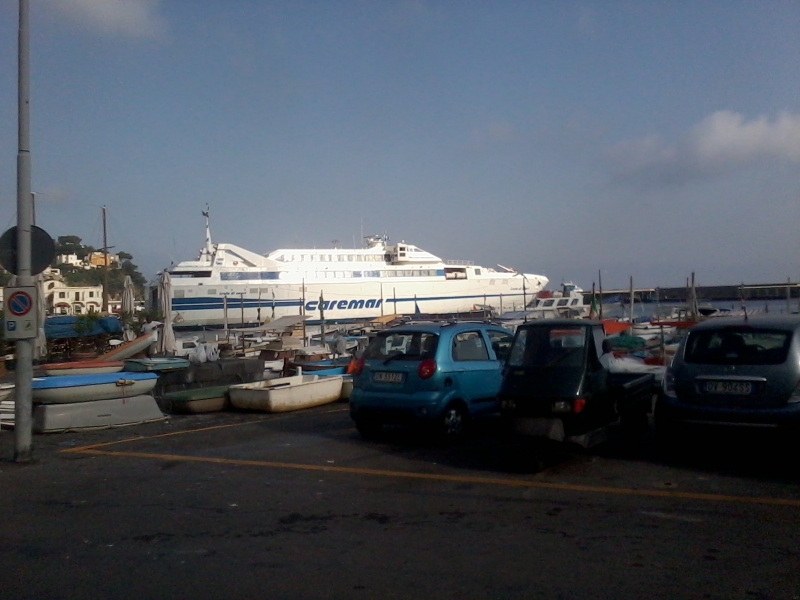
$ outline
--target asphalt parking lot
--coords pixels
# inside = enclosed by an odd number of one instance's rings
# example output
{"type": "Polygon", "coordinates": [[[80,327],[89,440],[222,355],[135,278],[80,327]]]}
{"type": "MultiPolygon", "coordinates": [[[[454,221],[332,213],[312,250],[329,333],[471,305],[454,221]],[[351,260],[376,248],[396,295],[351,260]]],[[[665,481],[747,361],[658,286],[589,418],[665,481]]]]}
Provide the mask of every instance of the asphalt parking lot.
{"type": "Polygon", "coordinates": [[[344,598],[800,598],[800,471],[795,440],[774,440],[755,431],[694,441],[680,457],[664,458],[656,452],[650,436],[632,446],[616,438],[590,451],[561,449],[550,455],[542,472],[521,472],[508,439],[498,421],[486,421],[466,441],[449,447],[405,429],[390,430],[378,441],[363,441],[352,426],[344,403],[284,414],[226,413],[187,416],[135,427],[34,437],[34,463],[13,464],[14,432],[0,431],[0,565],[0,594],[6,598],[344,598]]]}

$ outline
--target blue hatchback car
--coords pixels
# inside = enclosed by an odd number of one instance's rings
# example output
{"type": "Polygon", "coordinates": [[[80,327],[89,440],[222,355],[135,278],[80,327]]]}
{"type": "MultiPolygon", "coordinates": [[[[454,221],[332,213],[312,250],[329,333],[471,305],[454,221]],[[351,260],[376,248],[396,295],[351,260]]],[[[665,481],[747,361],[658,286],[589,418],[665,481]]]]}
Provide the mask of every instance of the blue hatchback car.
{"type": "Polygon", "coordinates": [[[446,438],[460,437],[469,419],[498,412],[497,397],[502,380],[502,365],[511,347],[513,336],[507,329],[488,323],[450,322],[417,324],[400,326],[381,332],[372,340],[356,364],[353,390],[350,397],[350,413],[359,432],[366,437],[376,436],[386,423],[414,423],[433,425],[446,438]]]}

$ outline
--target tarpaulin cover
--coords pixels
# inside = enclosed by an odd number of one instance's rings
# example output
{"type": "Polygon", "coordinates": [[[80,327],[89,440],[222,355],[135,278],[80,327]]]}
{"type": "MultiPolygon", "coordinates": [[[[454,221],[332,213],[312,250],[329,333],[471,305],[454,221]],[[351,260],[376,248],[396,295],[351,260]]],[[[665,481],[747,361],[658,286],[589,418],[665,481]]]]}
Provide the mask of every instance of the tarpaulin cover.
{"type": "MultiPolygon", "coordinates": [[[[74,316],[56,316],[47,318],[45,324],[45,333],[47,339],[57,339],[83,337],[74,328],[77,318],[74,316]]],[[[119,334],[123,332],[122,326],[118,318],[114,317],[102,317],[93,323],[93,329],[87,335],[91,336],[98,335],[106,335],[119,334]]]]}

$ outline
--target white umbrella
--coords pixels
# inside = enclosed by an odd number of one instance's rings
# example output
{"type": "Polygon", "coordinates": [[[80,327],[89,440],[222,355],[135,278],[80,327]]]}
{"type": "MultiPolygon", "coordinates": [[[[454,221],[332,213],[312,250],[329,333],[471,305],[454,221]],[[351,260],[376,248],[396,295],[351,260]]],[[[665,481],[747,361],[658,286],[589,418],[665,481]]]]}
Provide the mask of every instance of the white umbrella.
{"type": "Polygon", "coordinates": [[[134,286],[130,276],[126,276],[123,283],[123,290],[121,302],[121,307],[122,315],[125,320],[123,338],[126,341],[130,341],[136,338],[136,334],[132,329],[130,321],[134,313],[134,286]]]}
{"type": "Polygon", "coordinates": [[[33,358],[37,360],[44,358],[48,354],[47,343],[45,332],[45,321],[47,317],[47,306],[45,286],[45,281],[42,275],[37,275],[35,278],[38,299],[37,302],[37,318],[38,324],[37,335],[34,341],[33,358]]]}
{"type": "Polygon", "coordinates": [[[159,306],[164,319],[164,324],[159,337],[157,348],[157,353],[175,355],[177,348],[172,322],[172,300],[171,279],[167,270],[164,270],[160,275],[158,288],[159,306]]]}

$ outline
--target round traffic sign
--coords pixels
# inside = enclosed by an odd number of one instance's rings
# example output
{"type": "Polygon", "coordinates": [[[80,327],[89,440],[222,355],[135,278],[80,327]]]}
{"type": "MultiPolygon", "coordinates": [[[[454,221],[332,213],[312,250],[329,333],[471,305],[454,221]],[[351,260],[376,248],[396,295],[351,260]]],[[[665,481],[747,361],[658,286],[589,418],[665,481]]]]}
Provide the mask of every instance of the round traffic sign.
{"type": "MultiPolygon", "coordinates": [[[[39,274],[50,265],[56,253],[55,244],[50,235],[43,229],[34,225],[31,229],[31,275],[39,274]]],[[[17,238],[17,227],[13,226],[6,231],[0,237],[0,265],[10,272],[18,275],[17,238]]]]}
{"type": "Polygon", "coordinates": [[[10,295],[6,302],[9,312],[16,317],[23,317],[29,313],[33,305],[32,297],[26,291],[16,291],[10,295]]]}

